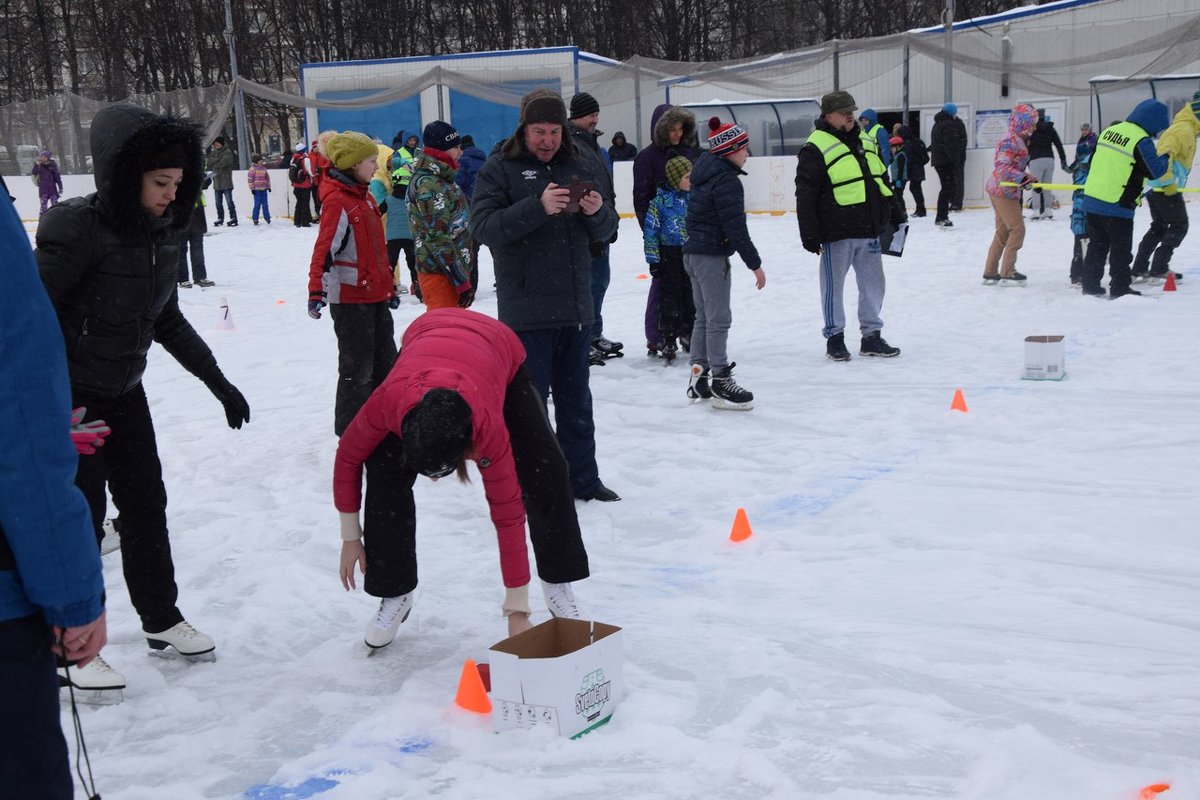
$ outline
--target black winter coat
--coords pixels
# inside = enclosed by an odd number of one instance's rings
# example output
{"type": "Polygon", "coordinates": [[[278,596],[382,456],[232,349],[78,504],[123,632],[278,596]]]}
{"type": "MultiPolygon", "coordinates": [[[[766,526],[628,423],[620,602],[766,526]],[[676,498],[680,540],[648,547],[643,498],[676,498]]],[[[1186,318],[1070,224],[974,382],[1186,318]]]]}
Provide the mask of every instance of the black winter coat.
{"type": "Polygon", "coordinates": [[[954,117],[943,110],[936,113],[930,135],[930,144],[929,149],[931,165],[936,168],[941,167],[953,167],[964,161],[966,152],[965,126],[960,133],[959,125],[954,117]]]}
{"type": "Polygon", "coordinates": [[[705,151],[697,160],[691,174],[691,182],[686,219],[688,237],[683,246],[683,253],[730,256],[736,251],[751,271],[761,267],[761,259],[747,231],[744,192],[739,176],[746,174],[727,159],[705,151]]]}
{"type": "Polygon", "coordinates": [[[580,156],[568,136],[550,162],[543,163],[524,147],[524,126],[520,127],[499,153],[489,158],[477,176],[470,223],[471,236],[491,249],[496,280],[499,319],[517,331],[593,324],[594,313],[590,284],[592,259],[589,241],[609,241],[617,230],[618,215],[608,198],[594,215],[574,214],[546,215],[540,197],[550,182],[563,186],[585,179],[601,186],[600,177],[593,173],[593,162],[580,156]]]}
{"type": "Polygon", "coordinates": [[[82,198],[73,198],[49,210],[39,221],[35,253],[43,283],[56,310],[65,340],[72,390],[109,397],[120,396],[140,384],[151,342],[157,341],[187,369],[204,380],[219,372],[213,354],[179,310],[176,286],[179,239],[190,224],[202,177],[202,157],[198,130],[181,120],[160,117],[135,106],[111,106],[96,114],[91,130],[97,192],[82,198]],[[141,207],[142,172],[138,167],[148,154],[173,146],[183,146],[188,158],[181,185],[163,217],[155,218],[141,207]]]}
{"type": "Polygon", "coordinates": [[[833,187],[821,152],[815,144],[806,144],[799,151],[795,182],[797,211],[801,240],[806,249],[813,251],[821,244],[856,238],[869,239],[878,237],[889,223],[897,225],[905,221],[906,215],[901,205],[892,197],[883,196],[868,169],[857,125],[849,133],[835,129],[821,117],[814,127],[835,136],[850,148],[866,178],[866,203],[852,206],[838,206],[834,200],[833,187]]]}
{"type": "Polygon", "coordinates": [[[904,140],[902,151],[906,157],[908,172],[908,178],[910,182],[922,182],[926,179],[925,164],[929,163],[929,156],[927,148],[924,142],[913,134],[911,129],[907,126],[901,126],[896,134],[904,140]]]}
{"type": "Polygon", "coordinates": [[[608,149],[611,162],[626,161],[633,161],[639,152],[637,147],[627,141],[622,131],[617,131],[612,138],[612,144],[608,149]]]}
{"type": "Polygon", "coordinates": [[[1065,150],[1052,121],[1041,120],[1037,124],[1028,141],[1028,151],[1030,160],[1038,158],[1053,158],[1054,154],[1052,148],[1056,149],[1060,162],[1065,162],[1065,150]]]}

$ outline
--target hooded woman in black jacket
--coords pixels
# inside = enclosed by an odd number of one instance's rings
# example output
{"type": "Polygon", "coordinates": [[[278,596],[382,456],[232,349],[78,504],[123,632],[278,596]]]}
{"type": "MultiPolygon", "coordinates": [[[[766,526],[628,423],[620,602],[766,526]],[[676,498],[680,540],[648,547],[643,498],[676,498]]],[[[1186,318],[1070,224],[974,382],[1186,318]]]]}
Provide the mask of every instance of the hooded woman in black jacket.
{"type": "MultiPolygon", "coordinates": [[[[178,243],[185,234],[203,177],[200,140],[197,128],[184,120],[160,116],[140,107],[123,105],[102,109],[92,121],[91,140],[97,192],[59,204],[41,218],[36,236],[38,271],[56,311],[65,340],[74,406],[87,406],[86,420],[103,419],[112,427],[104,449],[81,457],[75,481],[89,502],[98,539],[102,538],[107,486],[120,513],[122,562],[132,604],[139,614],[149,646],[156,651],[172,647],[183,656],[205,655],[216,649],[212,639],[190,626],[176,606],[177,590],[166,521],[166,494],[153,425],[142,381],[151,342],[158,342],[184,367],[202,380],[222,404],[230,427],[239,428],[250,419],[247,401],[221,372],[212,353],[180,311],[177,293],[178,243]]],[[[95,669],[109,670],[100,658],[95,669]]]]}

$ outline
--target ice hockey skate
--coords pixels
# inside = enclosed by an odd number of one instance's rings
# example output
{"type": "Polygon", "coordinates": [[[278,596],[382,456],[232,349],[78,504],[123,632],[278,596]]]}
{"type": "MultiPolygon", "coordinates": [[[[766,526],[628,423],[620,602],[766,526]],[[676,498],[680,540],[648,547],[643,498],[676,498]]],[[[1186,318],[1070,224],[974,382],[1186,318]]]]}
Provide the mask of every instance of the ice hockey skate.
{"type": "Polygon", "coordinates": [[[547,607],[553,617],[575,619],[579,619],[580,615],[570,583],[549,583],[542,581],[543,591],[547,607]]]}
{"type": "Polygon", "coordinates": [[[401,624],[408,619],[413,604],[413,593],[403,595],[382,598],[378,610],[365,630],[364,641],[368,648],[369,654],[373,654],[392,643],[401,624]]]}
{"type": "Polygon", "coordinates": [[[193,661],[215,661],[215,643],[210,637],[197,630],[185,620],[163,631],[155,633],[143,630],[144,635],[153,655],[168,657],[177,655],[193,661]]]}
{"type": "Polygon", "coordinates": [[[713,409],[743,411],[753,409],[753,394],[738,385],[734,379],[732,369],[736,365],[732,363],[728,366],[713,372],[711,387],[713,398],[713,409]]]}
{"type": "Polygon", "coordinates": [[[591,353],[597,354],[606,359],[623,357],[623,343],[609,340],[603,337],[595,338],[591,343],[591,353]]]}
{"type": "Polygon", "coordinates": [[[74,697],[77,702],[93,705],[112,705],[122,702],[126,681],[122,674],[112,669],[103,658],[97,656],[84,667],[58,667],[58,679],[63,697],[69,698],[72,688],[74,697]]]}
{"type": "Polygon", "coordinates": [[[712,398],[712,392],[710,386],[710,370],[706,367],[702,367],[697,364],[691,365],[689,384],[686,392],[688,397],[694,402],[712,398]]]}

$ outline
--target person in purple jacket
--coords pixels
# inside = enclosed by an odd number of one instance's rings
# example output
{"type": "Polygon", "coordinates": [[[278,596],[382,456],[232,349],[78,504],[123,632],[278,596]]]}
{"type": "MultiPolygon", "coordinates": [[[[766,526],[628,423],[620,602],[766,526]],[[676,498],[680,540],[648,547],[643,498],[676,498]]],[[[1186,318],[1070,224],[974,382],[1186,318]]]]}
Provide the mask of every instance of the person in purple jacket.
{"type": "Polygon", "coordinates": [[[35,160],[31,173],[34,181],[38,185],[40,202],[40,213],[44,214],[49,208],[57,204],[63,188],[60,172],[57,164],[52,157],[52,153],[48,150],[43,150],[35,160]]]}
{"type": "MultiPolygon", "coordinates": [[[[662,103],[653,110],[651,124],[652,142],[638,154],[633,163],[633,205],[639,225],[644,228],[646,214],[660,184],[666,183],[666,164],[673,157],[684,156],[694,163],[701,153],[697,143],[696,120],[692,111],[662,103]]],[[[660,349],[658,326],[658,300],[660,289],[657,278],[651,278],[644,323],[648,354],[656,358],[660,349]]]]}

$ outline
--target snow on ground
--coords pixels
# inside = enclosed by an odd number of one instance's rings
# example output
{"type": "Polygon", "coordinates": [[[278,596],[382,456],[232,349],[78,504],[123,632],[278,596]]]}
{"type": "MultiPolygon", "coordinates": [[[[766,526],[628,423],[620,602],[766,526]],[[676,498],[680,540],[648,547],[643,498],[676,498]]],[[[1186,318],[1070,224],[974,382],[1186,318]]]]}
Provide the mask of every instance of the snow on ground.
{"type": "MultiPolygon", "coordinates": [[[[1196,538],[1200,375],[1190,350],[1200,334],[1198,236],[1185,242],[1172,265],[1187,274],[1178,292],[1111,302],[1082,297],[1066,283],[1072,241],[1065,218],[1031,224],[1019,267],[1031,277],[1023,290],[980,286],[991,212],[957,214],[953,231],[917,219],[905,258],[889,260],[884,334],[904,355],[836,364],[824,359],[815,258],[800,250],[794,215],[752,217],[749,227],[764,256],[768,287],[757,293],[747,270],[736,264],[731,355],[758,405],[752,413],[722,413],[685,401],[686,367],[646,360],[640,345],[645,291],[636,222],[623,220],[606,307],[606,333],[625,342],[628,356],[592,370],[601,475],[623,501],[578,506],[594,574],[576,589],[586,613],[624,628],[627,695],[609,725],[575,742],[538,732],[491,733],[489,721],[451,707],[461,665],[504,637],[496,547],[479,483],[418,483],[420,585],[415,611],[391,649],[366,659],[361,633],[376,604],[337,583],[338,529],[330,491],[336,348],[330,322],[305,316],[306,267],[316,231],[276,225],[218,230],[205,241],[213,290],[181,290],[183,308],[252,406],[252,423],[234,432],[205,388],[156,347],[146,379],[166,474],[182,611],[219,643],[216,664],[189,664],[148,657],[115,554],[106,558],[111,642],[103,655],[129,679],[124,703],[82,712],[97,786],[106,798],[320,798],[753,798],[1073,800],[1132,798],[1143,784],[1172,782],[1167,798],[1200,798],[1200,546],[1196,538]],[[1064,334],[1069,378],[1059,384],[1021,381],[1027,334],[1064,334]],[[737,507],[746,507],[755,536],[736,547],[726,540],[737,507]],[[221,297],[227,297],[237,332],[214,331],[221,297]],[[954,389],[963,388],[970,413],[948,410],[954,389]]],[[[495,314],[487,253],[478,310],[495,314]]],[[[398,334],[421,308],[408,304],[395,313],[398,334]]]]}

